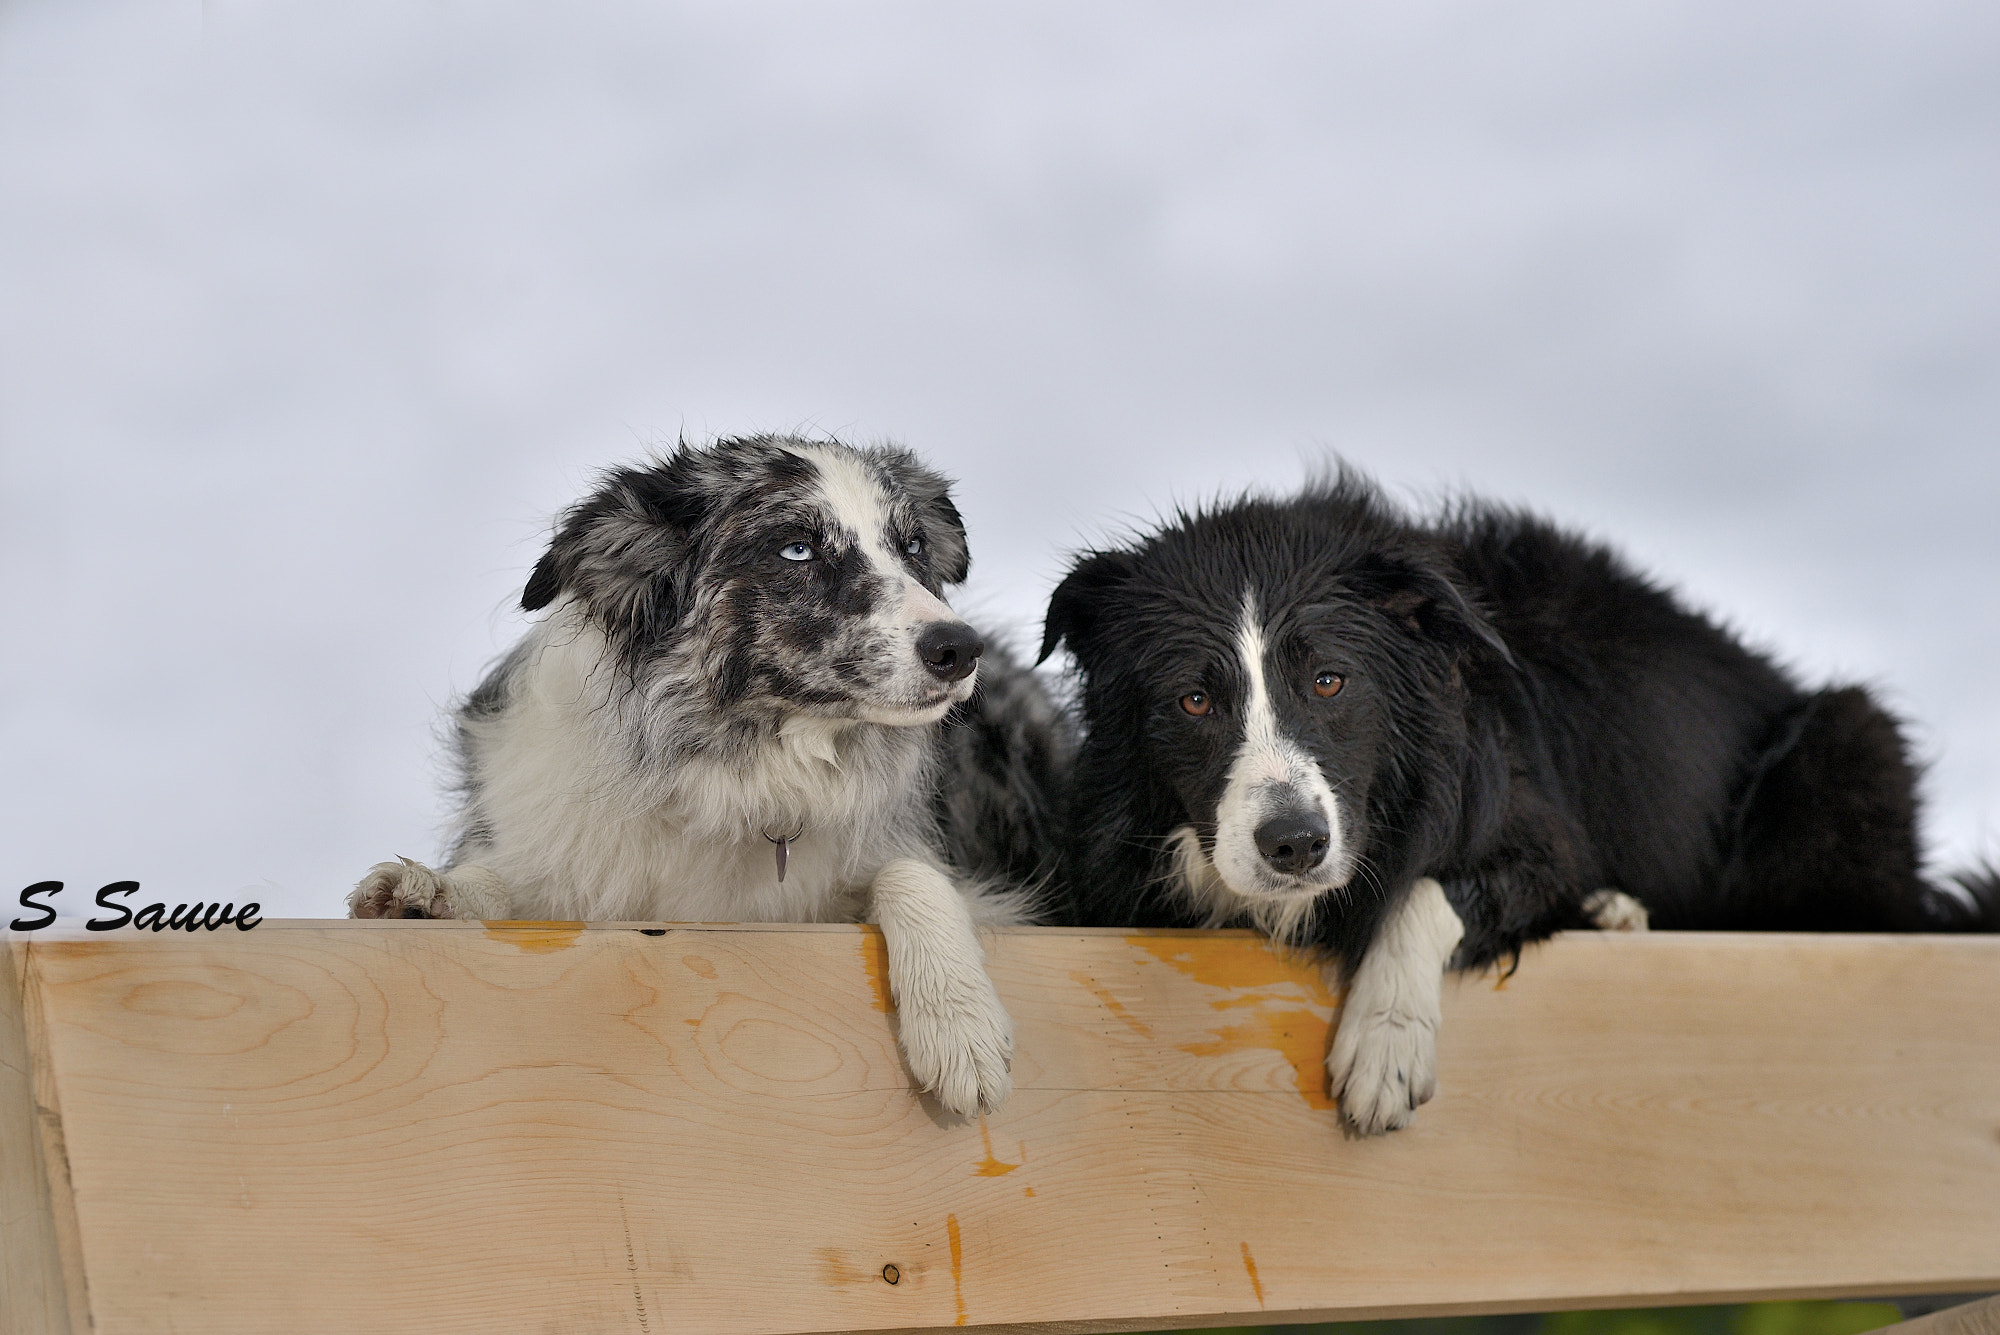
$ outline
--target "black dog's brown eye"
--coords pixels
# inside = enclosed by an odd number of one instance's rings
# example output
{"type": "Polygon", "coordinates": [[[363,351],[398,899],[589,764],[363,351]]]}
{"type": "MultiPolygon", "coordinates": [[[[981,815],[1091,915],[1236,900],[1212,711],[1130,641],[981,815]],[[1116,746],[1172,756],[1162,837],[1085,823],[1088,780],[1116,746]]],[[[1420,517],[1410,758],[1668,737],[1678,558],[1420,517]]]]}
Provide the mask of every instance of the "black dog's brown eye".
{"type": "Polygon", "coordinates": [[[1205,692],[1195,691],[1181,697],[1179,703],[1184,712],[1192,716],[1204,716],[1211,712],[1212,704],[1205,692]]]}
{"type": "Polygon", "coordinates": [[[1317,696],[1330,697],[1337,695],[1344,685],[1344,677],[1331,672],[1320,672],[1314,680],[1314,689],[1317,696]]]}

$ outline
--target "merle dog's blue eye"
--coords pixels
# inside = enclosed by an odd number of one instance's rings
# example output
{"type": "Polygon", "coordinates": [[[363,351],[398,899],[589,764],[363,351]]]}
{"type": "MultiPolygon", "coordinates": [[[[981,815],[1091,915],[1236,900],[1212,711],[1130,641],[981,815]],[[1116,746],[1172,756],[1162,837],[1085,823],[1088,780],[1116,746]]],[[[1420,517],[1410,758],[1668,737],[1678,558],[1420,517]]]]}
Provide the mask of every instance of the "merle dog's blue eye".
{"type": "Polygon", "coordinates": [[[906,553],[912,556],[922,555],[924,546],[922,536],[912,536],[904,545],[906,553]]]}
{"type": "Polygon", "coordinates": [[[781,548],[779,554],[785,559],[790,561],[799,562],[810,560],[815,554],[813,547],[807,543],[801,541],[789,544],[781,548]]]}

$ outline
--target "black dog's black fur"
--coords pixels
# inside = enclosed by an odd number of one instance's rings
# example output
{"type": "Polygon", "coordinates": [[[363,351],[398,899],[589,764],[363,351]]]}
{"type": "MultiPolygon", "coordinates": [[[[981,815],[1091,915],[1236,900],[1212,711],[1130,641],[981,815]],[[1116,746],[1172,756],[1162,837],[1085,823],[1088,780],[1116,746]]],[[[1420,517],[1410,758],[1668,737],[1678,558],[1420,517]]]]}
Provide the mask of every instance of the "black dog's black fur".
{"type": "Polygon", "coordinates": [[[1216,798],[1229,760],[1224,730],[1194,728],[1173,702],[1200,681],[1225,697],[1239,612],[1251,591],[1278,652],[1339,665],[1348,683],[1334,700],[1277,700],[1282,725],[1309,748],[1333,789],[1365,813],[1356,873],[1320,900],[1304,934],[1353,968],[1389,907],[1419,875],[1437,877],[1466,928],[1455,963],[1466,968],[1517,955],[1523,944],[1585,922],[1581,901],[1600,888],[1616,888],[1644,903],[1656,928],[2000,931],[2000,878],[1988,869],[1958,877],[1974,908],[1920,876],[1913,769],[1897,723],[1858,686],[1806,691],[1781,669],[1622,564],[1610,551],[1513,509],[1467,502],[1426,523],[1410,520],[1359,475],[1345,469],[1293,500],[1249,499],[1186,515],[1132,546],[1080,558],[1051,600],[1042,655],[1065,642],[1076,659],[1084,730],[1062,863],[1073,922],[1106,925],[1197,925],[1202,918],[1168,886],[1164,842],[1177,825],[1213,836],[1216,798]]]}
{"type": "Polygon", "coordinates": [[[1074,751],[1069,718],[1055,707],[1040,680],[998,644],[987,641],[978,688],[971,699],[954,707],[943,721],[937,740],[943,772],[951,780],[939,786],[933,807],[948,864],[969,875],[994,877],[1031,891],[1038,906],[1056,877],[1062,814],[1061,799],[1074,751]]]}

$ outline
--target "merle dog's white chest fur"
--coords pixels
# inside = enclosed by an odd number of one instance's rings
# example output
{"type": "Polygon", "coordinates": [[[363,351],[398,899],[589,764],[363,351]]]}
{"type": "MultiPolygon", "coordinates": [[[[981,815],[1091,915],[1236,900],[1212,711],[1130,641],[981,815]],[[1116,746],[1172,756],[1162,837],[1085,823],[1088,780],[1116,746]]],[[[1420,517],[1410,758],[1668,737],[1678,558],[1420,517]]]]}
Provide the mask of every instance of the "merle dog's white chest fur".
{"type": "Polygon", "coordinates": [[[606,657],[600,634],[564,614],[535,632],[518,694],[507,712],[470,725],[479,811],[492,832],[477,860],[500,876],[518,902],[535,904],[550,917],[591,921],[854,921],[863,915],[867,885],[893,857],[923,855],[928,737],[923,729],[892,729],[799,715],[753,745],[718,754],[694,754],[635,776],[632,737],[615,691],[599,668],[606,657]],[[790,840],[784,880],[778,879],[774,839],[790,840]]]}

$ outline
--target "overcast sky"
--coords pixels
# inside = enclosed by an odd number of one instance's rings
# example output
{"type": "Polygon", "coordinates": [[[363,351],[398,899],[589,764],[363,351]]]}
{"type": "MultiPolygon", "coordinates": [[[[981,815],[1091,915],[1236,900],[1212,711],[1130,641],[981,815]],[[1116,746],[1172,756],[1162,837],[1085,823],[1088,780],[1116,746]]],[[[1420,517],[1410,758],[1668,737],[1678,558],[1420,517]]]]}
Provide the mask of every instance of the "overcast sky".
{"type": "Polygon", "coordinates": [[[61,878],[72,913],[105,881],[140,879],[143,899],[261,898],[270,914],[333,915],[370,862],[440,852],[436,719],[522,629],[513,604],[553,514],[604,466],[676,437],[796,428],[907,443],[956,476],[976,560],[965,605],[1029,643],[1067,551],[1145,523],[1165,507],[1250,487],[1283,491],[1332,450],[1418,498],[1464,487],[1526,503],[1612,541],[1803,674],[1878,684],[1929,760],[1930,844],[1947,864],[2000,850],[2000,626],[1993,589],[2000,553],[2000,11],[1984,4],[751,5],[424,3],[118,5],[0,0],[0,565],[13,600],[0,678],[0,891],[61,878]]]}

